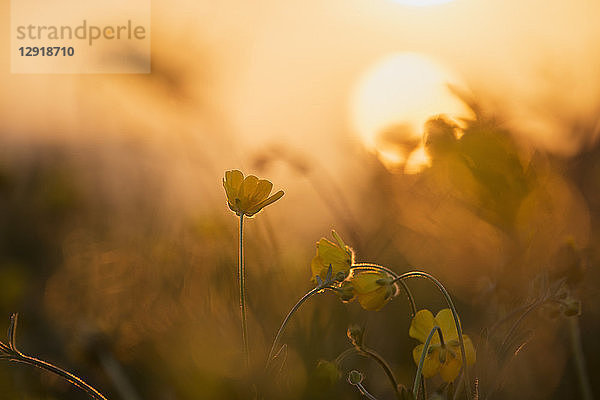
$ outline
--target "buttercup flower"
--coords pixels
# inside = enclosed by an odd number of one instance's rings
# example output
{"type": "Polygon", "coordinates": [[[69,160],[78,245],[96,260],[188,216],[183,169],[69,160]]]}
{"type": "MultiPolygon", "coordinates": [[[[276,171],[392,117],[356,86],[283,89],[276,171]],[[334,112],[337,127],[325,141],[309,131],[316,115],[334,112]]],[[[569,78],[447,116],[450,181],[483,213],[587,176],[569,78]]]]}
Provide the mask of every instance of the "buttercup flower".
{"type": "Polygon", "coordinates": [[[395,293],[395,286],[391,284],[392,280],[389,275],[382,271],[370,270],[353,270],[351,274],[347,279],[351,284],[354,290],[355,297],[364,309],[377,311],[383,307],[392,297],[395,293]]]}
{"type": "Polygon", "coordinates": [[[263,208],[275,202],[283,196],[284,192],[281,190],[270,196],[273,185],[269,180],[259,179],[255,175],[250,175],[244,178],[243,173],[238,170],[225,171],[225,177],[223,180],[223,185],[225,189],[229,208],[239,216],[245,215],[250,217],[257,213],[263,208]]]}
{"type": "Polygon", "coordinates": [[[351,248],[345,244],[339,235],[333,230],[332,235],[337,243],[334,243],[322,237],[317,244],[317,254],[312,260],[311,265],[312,277],[312,281],[316,283],[316,276],[320,276],[323,281],[326,277],[330,264],[332,268],[332,276],[335,280],[339,273],[343,273],[343,281],[354,261],[354,254],[351,248]]]}
{"type": "MultiPolygon", "coordinates": [[[[441,344],[438,334],[433,335],[426,357],[424,361],[422,373],[425,378],[429,378],[435,375],[439,372],[443,380],[447,382],[451,382],[455,380],[459,373],[463,362],[462,361],[458,335],[451,310],[447,308],[438,312],[435,318],[429,310],[421,310],[417,312],[412,321],[409,330],[409,335],[423,343],[426,341],[432,329],[437,326],[441,329],[444,343],[444,345],[441,344]]],[[[467,365],[471,365],[475,363],[476,359],[476,353],[473,345],[470,339],[467,335],[462,335],[466,353],[467,365]]],[[[416,364],[418,365],[425,344],[420,344],[413,349],[413,358],[416,364]]]]}

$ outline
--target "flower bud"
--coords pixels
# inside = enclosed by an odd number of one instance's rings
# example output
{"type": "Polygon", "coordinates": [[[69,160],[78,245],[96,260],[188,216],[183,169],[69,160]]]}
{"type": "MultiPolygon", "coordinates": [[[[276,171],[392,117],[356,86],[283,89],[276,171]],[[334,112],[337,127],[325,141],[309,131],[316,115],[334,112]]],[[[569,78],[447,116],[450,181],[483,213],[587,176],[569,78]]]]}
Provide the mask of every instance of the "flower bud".
{"type": "Polygon", "coordinates": [[[348,382],[353,385],[357,385],[362,383],[364,377],[362,373],[356,370],[352,370],[348,375],[348,382]]]}
{"type": "Polygon", "coordinates": [[[363,330],[360,326],[356,324],[353,324],[348,327],[347,334],[348,337],[354,346],[359,348],[362,347],[363,341],[363,330]]]}

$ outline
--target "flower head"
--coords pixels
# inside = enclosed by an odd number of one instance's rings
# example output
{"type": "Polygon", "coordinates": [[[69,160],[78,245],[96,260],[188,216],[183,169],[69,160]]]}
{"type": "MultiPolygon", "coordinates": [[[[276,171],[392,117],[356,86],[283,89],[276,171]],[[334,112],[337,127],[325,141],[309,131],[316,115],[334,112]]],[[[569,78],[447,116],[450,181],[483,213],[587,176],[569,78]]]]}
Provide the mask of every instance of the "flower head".
{"type": "Polygon", "coordinates": [[[273,185],[269,180],[259,179],[255,175],[250,175],[245,178],[242,172],[238,170],[225,171],[225,177],[223,180],[223,185],[225,189],[229,208],[239,216],[245,215],[250,217],[257,213],[263,208],[275,202],[283,196],[284,192],[281,190],[270,196],[273,185]]]}
{"type": "Polygon", "coordinates": [[[332,235],[337,243],[334,243],[322,237],[317,244],[317,251],[316,255],[311,262],[312,279],[314,283],[318,275],[323,281],[326,277],[330,264],[332,268],[332,275],[336,280],[342,275],[341,281],[345,278],[354,261],[354,254],[351,248],[345,244],[339,235],[333,230],[332,235]]]}
{"type": "Polygon", "coordinates": [[[393,281],[388,274],[384,272],[375,270],[362,270],[353,270],[351,274],[347,279],[351,284],[354,291],[355,297],[363,308],[367,310],[379,310],[392,298],[396,291],[395,287],[391,282],[393,281]]]}
{"type": "MultiPolygon", "coordinates": [[[[423,366],[422,374],[426,378],[432,377],[439,372],[443,380],[447,382],[453,382],[457,377],[463,364],[458,335],[451,310],[447,308],[438,312],[435,318],[429,310],[421,310],[416,313],[411,323],[409,330],[409,335],[423,343],[426,341],[432,329],[437,326],[441,329],[444,345],[440,340],[438,334],[434,335],[431,341],[423,366]]],[[[467,365],[472,365],[476,360],[476,353],[473,345],[470,339],[467,335],[462,335],[463,341],[464,342],[467,365]]],[[[413,348],[413,358],[416,364],[418,365],[425,344],[421,344],[413,348]]]]}

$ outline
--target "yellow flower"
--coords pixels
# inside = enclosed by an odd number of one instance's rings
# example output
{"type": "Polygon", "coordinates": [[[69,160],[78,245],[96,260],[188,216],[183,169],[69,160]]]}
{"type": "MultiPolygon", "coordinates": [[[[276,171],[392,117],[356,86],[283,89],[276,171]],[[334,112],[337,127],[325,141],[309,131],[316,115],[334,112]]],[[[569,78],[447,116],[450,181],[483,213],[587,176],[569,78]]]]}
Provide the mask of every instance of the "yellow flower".
{"type": "Polygon", "coordinates": [[[285,193],[281,190],[271,196],[270,195],[273,185],[269,180],[259,179],[255,176],[249,175],[245,179],[241,171],[237,170],[225,171],[225,177],[223,180],[223,185],[225,189],[229,208],[239,216],[245,215],[250,217],[257,213],[263,208],[273,203],[282,197],[285,193]]]}
{"type": "Polygon", "coordinates": [[[345,244],[339,235],[333,230],[332,235],[337,243],[334,243],[322,237],[317,244],[317,255],[311,260],[312,281],[316,283],[316,276],[320,276],[321,280],[325,280],[330,264],[332,268],[332,277],[335,279],[338,273],[344,273],[344,279],[354,261],[354,254],[351,248],[345,244]]]}
{"type": "Polygon", "coordinates": [[[384,272],[375,270],[353,270],[348,279],[354,290],[355,297],[364,309],[376,311],[380,309],[392,298],[395,293],[395,286],[391,284],[392,280],[389,275],[384,272]]]}
{"type": "MultiPolygon", "coordinates": [[[[462,364],[462,358],[460,348],[458,335],[451,310],[447,308],[442,310],[434,317],[430,311],[425,309],[417,312],[412,321],[409,330],[409,335],[414,338],[424,343],[435,325],[441,329],[444,343],[442,347],[438,334],[434,335],[430,343],[429,349],[424,362],[422,373],[425,378],[429,378],[435,375],[439,372],[443,380],[450,383],[456,379],[460,371],[462,364]]],[[[462,335],[466,353],[467,365],[471,365],[475,363],[476,359],[476,353],[473,345],[470,339],[467,335],[462,335]]],[[[413,358],[416,364],[418,365],[425,344],[420,344],[413,349],[413,358]]]]}

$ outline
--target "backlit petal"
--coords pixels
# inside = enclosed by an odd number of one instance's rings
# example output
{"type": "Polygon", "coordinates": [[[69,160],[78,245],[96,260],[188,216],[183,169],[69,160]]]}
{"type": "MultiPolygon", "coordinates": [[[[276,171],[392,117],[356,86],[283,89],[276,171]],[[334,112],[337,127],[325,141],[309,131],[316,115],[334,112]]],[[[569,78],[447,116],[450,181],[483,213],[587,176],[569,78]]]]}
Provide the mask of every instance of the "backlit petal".
{"type": "Polygon", "coordinates": [[[356,297],[358,301],[365,310],[376,311],[380,310],[391,298],[390,287],[388,286],[380,286],[375,290],[367,293],[361,294],[357,292],[355,287],[356,297]]]}
{"type": "Polygon", "coordinates": [[[316,256],[312,259],[311,263],[312,281],[316,283],[316,276],[320,276],[323,280],[325,277],[326,273],[326,269],[320,257],[316,256]]]}
{"type": "Polygon", "coordinates": [[[332,271],[334,276],[341,271],[346,272],[350,269],[352,258],[350,254],[332,242],[324,238],[322,238],[317,244],[317,253],[321,258],[325,266],[332,265],[332,271]]]}
{"type": "Polygon", "coordinates": [[[248,216],[252,216],[258,212],[263,208],[273,203],[283,197],[284,193],[282,190],[280,190],[268,198],[259,203],[248,208],[247,213],[248,216]]]}
{"type": "MultiPolygon", "coordinates": [[[[422,373],[425,378],[429,378],[435,375],[439,371],[441,364],[439,358],[439,349],[433,348],[426,356],[423,366],[422,373]]],[[[412,353],[414,362],[418,366],[420,360],[421,354],[424,348],[424,344],[422,344],[415,347],[412,353]]]]}
{"type": "Polygon", "coordinates": [[[238,170],[225,171],[225,178],[223,181],[224,189],[225,187],[227,197],[230,204],[233,204],[235,200],[234,199],[238,196],[239,190],[244,178],[242,173],[238,170]]]}
{"type": "Polygon", "coordinates": [[[243,181],[240,187],[240,189],[239,196],[245,198],[250,198],[256,191],[258,184],[259,179],[256,176],[252,175],[248,175],[243,181]]]}
{"type": "Polygon", "coordinates": [[[355,270],[350,279],[350,280],[357,294],[366,294],[377,290],[382,287],[377,281],[386,277],[383,273],[376,271],[361,271],[357,272],[355,270]]]}
{"type": "Polygon", "coordinates": [[[258,182],[256,190],[252,197],[251,201],[256,204],[260,203],[268,197],[272,189],[273,185],[270,181],[262,179],[261,178],[258,182]]]}
{"type": "MultiPolygon", "coordinates": [[[[473,344],[471,340],[468,335],[463,335],[463,340],[465,348],[465,352],[467,361],[467,365],[473,365],[476,361],[476,352],[473,344]]],[[[453,350],[457,355],[458,358],[462,360],[460,349],[460,345],[459,345],[457,340],[453,346],[453,350]]]]}
{"type": "MultiPolygon", "coordinates": [[[[417,312],[413,318],[409,330],[409,336],[410,336],[424,343],[429,335],[431,331],[435,326],[436,322],[432,313],[428,310],[424,309],[417,312]]],[[[440,344],[439,338],[436,334],[432,339],[431,343],[436,344],[440,344]]]]}
{"type": "Polygon", "coordinates": [[[440,327],[445,341],[447,342],[458,339],[458,335],[452,312],[448,307],[439,311],[436,316],[435,319],[440,327]]]}
{"type": "Polygon", "coordinates": [[[460,360],[452,355],[450,352],[447,352],[447,357],[445,362],[441,365],[440,370],[440,374],[442,378],[445,382],[451,382],[455,380],[459,375],[462,364],[460,360]]]}

